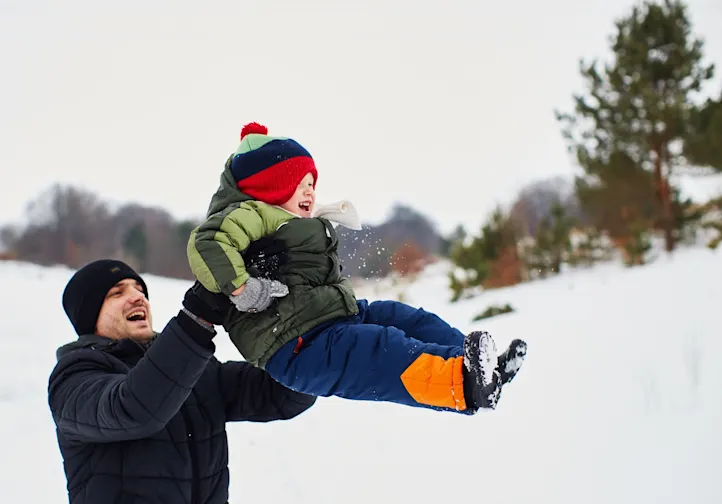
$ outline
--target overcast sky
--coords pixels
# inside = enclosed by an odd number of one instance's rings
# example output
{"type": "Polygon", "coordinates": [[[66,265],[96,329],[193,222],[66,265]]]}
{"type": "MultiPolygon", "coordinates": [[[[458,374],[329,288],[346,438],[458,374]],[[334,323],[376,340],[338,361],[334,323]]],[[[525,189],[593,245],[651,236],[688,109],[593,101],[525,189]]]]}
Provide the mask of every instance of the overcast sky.
{"type": "MultiPolygon", "coordinates": [[[[344,198],[355,202],[364,222],[375,223],[385,218],[394,201],[407,203],[429,215],[445,233],[459,223],[476,228],[496,203],[508,203],[521,186],[535,179],[574,173],[552,111],[571,108],[571,93],[581,90],[577,59],[606,56],[614,18],[627,14],[633,2],[623,0],[486,2],[475,0],[365,0],[361,2],[286,0],[193,2],[134,0],[121,2],[65,1],[0,0],[0,224],[20,220],[27,202],[56,181],[84,186],[117,203],[132,201],[163,207],[178,217],[202,217],[228,154],[236,149],[241,125],[254,120],[268,126],[271,134],[294,137],[312,153],[319,169],[318,200],[328,202],[344,198]]],[[[688,2],[696,33],[706,38],[706,58],[720,66],[714,86],[722,82],[722,0],[698,0],[688,2]]]]}

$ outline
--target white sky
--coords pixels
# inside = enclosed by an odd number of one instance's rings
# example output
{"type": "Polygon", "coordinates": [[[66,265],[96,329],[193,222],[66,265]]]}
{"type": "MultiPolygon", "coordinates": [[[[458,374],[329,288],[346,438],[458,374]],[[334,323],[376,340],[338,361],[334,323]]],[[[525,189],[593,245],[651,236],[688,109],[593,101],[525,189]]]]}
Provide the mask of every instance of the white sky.
{"type": "MultiPolygon", "coordinates": [[[[0,0],[0,224],[21,220],[26,203],[55,182],[79,184],[117,202],[135,201],[165,208],[178,218],[203,216],[226,157],[236,148],[241,125],[254,120],[268,126],[271,134],[293,137],[310,150],[319,167],[318,199],[327,202],[348,198],[356,204],[364,222],[375,223],[386,217],[394,201],[406,202],[428,215],[447,233],[459,222],[476,229],[494,204],[509,202],[521,186],[534,179],[574,172],[552,111],[556,108],[571,109],[571,93],[581,90],[577,59],[606,55],[614,18],[627,14],[633,2],[618,0],[583,2],[567,0],[492,2],[449,0],[365,0],[361,2],[279,0],[194,2],[123,1],[119,6],[85,0],[56,1],[0,0]]],[[[722,0],[689,1],[695,32],[706,40],[706,58],[722,68],[722,0]]],[[[714,84],[719,90],[720,67],[714,84]]]]}

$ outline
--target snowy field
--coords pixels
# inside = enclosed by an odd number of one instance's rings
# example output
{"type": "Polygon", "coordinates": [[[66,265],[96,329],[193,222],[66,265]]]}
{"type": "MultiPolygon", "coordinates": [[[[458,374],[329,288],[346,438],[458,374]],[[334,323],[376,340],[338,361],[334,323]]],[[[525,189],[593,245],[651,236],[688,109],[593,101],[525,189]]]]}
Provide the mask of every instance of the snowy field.
{"type": "MultiPolygon", "coordinates": [[[[470,417],[398,406],[322,398],[312,410],[289,422],[230,424],[231,503],[438,503],[442,502],[584,504],[589,503],[722,503],[722,364],[722,251],[683,250],[646,267],[630,270],[611,264],[572,272],[550,280],[494,291],[472,300],[450,305],[444,272],[436,268],[404,291],[407,302],[440,313],[465,332],[480,327],[491,331],[501,347],[517,336],[529,342],[528,358],[517,379],[505,388],[497,411],[470,417]],[[518,311],[474,324],[470,319],[492,302],[509,303],[518,311]]],[[[4,329],[0,337],[0,504],[59,504],[67,501],[61,462],[46,401],[46,381],[55,359],[55,348],[75,337],[60,304],[62,288],[72,272],[62,268],[45,268],[13,263],[0,263],[0,302],[4,329]]],[[[147,277],[157,330],[177,311],[188,283],[147,277]]],[[[237,358],[223,333],[216,338],[221,360],[237,358]]]]}

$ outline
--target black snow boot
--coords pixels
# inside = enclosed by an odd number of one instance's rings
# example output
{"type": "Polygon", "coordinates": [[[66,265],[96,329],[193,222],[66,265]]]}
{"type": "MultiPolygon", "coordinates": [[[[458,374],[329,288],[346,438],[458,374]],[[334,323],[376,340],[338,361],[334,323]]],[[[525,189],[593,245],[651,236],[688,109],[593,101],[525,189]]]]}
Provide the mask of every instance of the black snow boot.
{"type": "Polygon", "coordinates": [[[474,412],[480,409],[495,409],[498,401],[501,387],[501,380],[498,368],[498,358],[495,343],[491,336],[486,331],[475,331],[466,336],[464,344],[464,390],[467,407],[474,412]]]}
{"type": "Polygon", "coordinates": [[[504,385],[512,381],[521,367],[524,359],[526,355],[527,345],[523,340],[515,339],[511,343],[507,349],[498,357],[498,368],[500,373],[501,385],[504,385]]]}

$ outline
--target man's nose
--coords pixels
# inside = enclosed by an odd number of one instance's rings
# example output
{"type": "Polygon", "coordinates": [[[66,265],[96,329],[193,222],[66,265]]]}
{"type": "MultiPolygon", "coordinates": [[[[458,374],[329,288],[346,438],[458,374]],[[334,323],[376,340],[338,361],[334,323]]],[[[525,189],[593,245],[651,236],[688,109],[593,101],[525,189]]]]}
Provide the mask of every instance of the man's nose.
{"type": "Polygon", "coordinates": [[[130,300],[132,303],[136,303],[139,301],[141,301],[144,296],[145,295],[141,292],[134,289],[133,289],[130,296],[130,300]]]}

